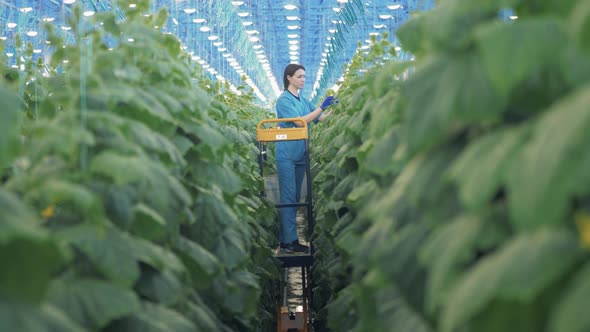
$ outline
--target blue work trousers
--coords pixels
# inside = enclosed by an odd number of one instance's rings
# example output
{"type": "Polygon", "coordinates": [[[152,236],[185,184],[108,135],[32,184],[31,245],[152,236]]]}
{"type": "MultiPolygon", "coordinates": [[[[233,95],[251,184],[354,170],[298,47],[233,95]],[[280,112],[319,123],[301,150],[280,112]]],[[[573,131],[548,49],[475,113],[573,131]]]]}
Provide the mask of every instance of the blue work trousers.
{"type": "MultiPolygon", "coordinates": [[[[296,161],[285,159],[279,159],[277,162],[279,185],[280,195],[280,204],[297,203],[300,201],[300,196],[302,184],[306,168],[306,163],[305,159],[296,161]]],[[[285,207],[280,209],[280,218],[279,241],[285,244],[298,240],[296,217],[297,207],[285,207]]]]}

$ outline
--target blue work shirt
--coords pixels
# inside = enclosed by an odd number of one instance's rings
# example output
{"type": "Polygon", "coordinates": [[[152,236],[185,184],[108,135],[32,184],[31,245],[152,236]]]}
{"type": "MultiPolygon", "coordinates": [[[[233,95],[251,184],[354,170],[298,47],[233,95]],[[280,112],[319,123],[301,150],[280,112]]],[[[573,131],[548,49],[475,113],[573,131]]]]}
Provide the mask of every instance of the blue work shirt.
{"type": "MultiPolygon", "coordinates": [[[[317,108],[312,103],[301,96],[297,98],[286,89],[277,100],[276,104],[277,118],[294,118],[301,117],[310,113],[317,108]]],[[[305,143],[303,140],[297,141],[276,142],[276,159],[280,160],[303,161],[305,153],[305,143]]],[[[292,122],[281,122],[279,124],[281,128],[293,128],[297,126],[292,122]]],[[[312,122],[317,123],[319,116],[312,122]]]]}

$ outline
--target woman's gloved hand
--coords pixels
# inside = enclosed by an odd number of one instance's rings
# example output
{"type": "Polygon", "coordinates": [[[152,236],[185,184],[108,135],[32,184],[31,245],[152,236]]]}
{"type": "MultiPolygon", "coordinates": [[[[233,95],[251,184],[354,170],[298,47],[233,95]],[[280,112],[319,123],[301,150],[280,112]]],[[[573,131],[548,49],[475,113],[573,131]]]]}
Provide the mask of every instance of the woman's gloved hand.
{"type": "Polygon", "coordinates": [[[323,111],[324,110],[328,107],[334,104],[336,104],[338,103],[338,99],[337,99],[333,96],[329,96],[325,98],[320,107],[323,111]]]}

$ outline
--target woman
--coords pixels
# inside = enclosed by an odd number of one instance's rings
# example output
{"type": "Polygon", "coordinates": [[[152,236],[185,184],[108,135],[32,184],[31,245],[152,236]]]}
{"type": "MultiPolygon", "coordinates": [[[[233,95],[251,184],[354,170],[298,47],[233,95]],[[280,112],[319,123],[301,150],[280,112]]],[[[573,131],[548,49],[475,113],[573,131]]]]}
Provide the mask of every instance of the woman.
{"type": "MultiPolygon", "coordinates": [[[[326,108],[338,101],[332,96],[327,97],[318,108],[298,94],[305,82],[305,68],[298,64],[289,64],[285,69],[283,79],[285,90],[276,101],[277,118],[300,118],[307,123],[322,121],[332,112],[322,113],[326,108]]],[[[299,202],[302,182],[306,167],[305,152],[305,141],[300,141],[276,142],[276,156],[279,180],[280,200],[281,204],[294,203],[299,202]]],[[[287,252],[303,253],[308,251],[309,247],[299,243],[297,234],[296,207],[280,208],[280,223],[279,238],[281,249],[287,252]]],[[[301,127],[303,123],[284,122],[279,124],[282,128],[301,127]]]]}

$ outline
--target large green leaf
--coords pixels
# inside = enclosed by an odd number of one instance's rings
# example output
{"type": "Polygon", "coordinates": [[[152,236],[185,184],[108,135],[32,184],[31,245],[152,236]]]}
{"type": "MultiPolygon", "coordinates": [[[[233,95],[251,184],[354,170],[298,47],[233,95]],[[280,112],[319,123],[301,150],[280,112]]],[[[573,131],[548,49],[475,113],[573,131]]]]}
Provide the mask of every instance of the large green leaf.
{"type": "Polygon", "coordinates": [[[500,96],[505,97],[519,84],[548,65],[556,62],[556,53],[565,48],[568,39],[560,22],[556,18],[544,17],[539,18],[519,18],[515,24],[500,24],[495,22],[478,27],[476,32],[477,46],[481,54],[483,64],[487,74],[500,96]],[[546,40],[552,40],[552,43],[547,43],[546,40]]]}
{"type": "Polygon", "coordinates": [[[590,110],[587,106],[590,102],[590,84],[556,103],[539,121],[534,129],[533,136],[530,142],[525,145],[519,158],[513,164],[509,174],[509,197],[512,221],[517,229],[522,230],[538,227],[544,224],[555,224],[561,222],[566,215],[570,205],[571,199],[577,195],[582,195],[590,192],[590,176],[587,170],[590,168],[590,152],[587,147],[590,140],[590,110]]]}
{"type": "Polygon", "coordinates": [[[79,324],[86,327],[90,330],[95,331],[105,326],[111,321],[135,312],[139,310],[140,306],[138,298],[132,291],[104,281],[85,279],[78,279],[74,280],[61,280],[54,282],[48,295],[49,301],[65,312],[70,317],[79,324]]]}
{"type": "Polygon", "coordinates": [[[154,240],[161,239],[165,234],[166,222],[163,217],[151,208],[144,204],[141,203],[133,207],[133,222],[131,228],[131,232],[144,238],[150,240],[154,240]]]}
{"type": "Polygon", "coordinates": [[[463,216],[448,224],[443,226],[431,235],[421,249],[421,255],[429,271],[427,290],[428,307],[431,312],[436,312],[437,308],[443,306],[448,298],[450,290],[454,284],[460,277],[463,271],[463,267],[471,259],[470,254],[481,231],[483,224],[482,220],[474,216],[463,216]]]}
{"type": "Polygon", "coordinates": [[[585,50],[586,54],[590,54],[590,4],[586,1],[578,1],[577,5],[571,14],[571,18],[568,23],[571,32],[573,36],[573,39],[577,41],[581,48],[585,50]]]}
{"type": "Polygon", "coordinates": [[[15,94],[0,86],[0,169],[3,169],[10,160],[16,150],[17,144],[17,136],[19,132],[20,120],[22,116],[21,112],[21,102],[15,94]]]}
{"type": "Polygon", "coordinates": [[[451,179],[458,184],[460,197],[464,204],[471,209],[478,209],[487,204],[505,181],[506,173],[515,155],[519,150],[528,132],[527,127],[516,127],[514,128],[505,128],[494,131],[472,142],[453,164],[449,171],[451,179]]]}
{"type": "Polygon", "coordinates": [[[571,332],[587,332],[590,328],[590,318],[586,310],[590,296],[590,264],[586,263],[582,269],[577,274],[565,291],[562,297],[556,304],[555,309],[552,315],[548,331],[553,332],[560,332],[564,331],[571,332]]]}
{"type": "Polygon", "coordinates": [[[141,194],[140,198],[144,198],[153,207],[164,217],[173,218],[179,214],[184,206],[189,204],[192,199],[184,187],[163,165],[156,161],[151,160],[143,156],[128,156],[108,150],[99,154],[93,158],[90,164],[90,171],[95,174],[111,179],[118,185],[132,184],[137,185],[140,190],[141,194]]]}
{"type": "Polygon", "coordinates": [[[0,269],[0,298],[5,299],[9,298],[27,301],[39,301],[44,295],[52,276],[66,261],[66,253],[57,242],[38,225],[35,217],[16,197],[0,189],[0,210],[3,214],[0,218],[0,263],[7,268],[0,269]]]}
{"type": "Polygon", "coordinates": [[[136,283],[134,288],[143,299],[169,306],[175,305],[184,300],[183,296],[185,291],[183,286],[179,279],[172,273],[166,270],[162,271],[161,272],[145,265],[142,268],[142,272],[140,277],[136,283]]]}
{"type": "Polygon", "coordinates": [[[209,287],[214,276],[220,272],[221,268],[220,262],[215,256],[200,245],[199,244],[184,237],[179,237],[175,244],[175,248],[190,272],[192,277],[195,282],[195,286],[201,288],[205,288],[209,287]]]}
{"type": "Polygon", "coordinates": [[[64,332],[83,332],[87,331],[72,321],[61,311],[57,308],[48,304],[44,304],[40,306],[35,306],[28,304],[24,304],[20,302],[7,302],[3,299],[0,303],[0,331],[23,332],[53,332],[57,331],[64,332]]]}
{"type": "Polygon", "coordinates": [[[172,331],[177,332],[200,332],[192,322],[178,312],[164,306],[143,302],[142,310],[124,318],[108,326],[105,330],[107,332],[168,332],[172,331]]]}
{"type": "Polygon", "coordinates": [[[230,268],[234,267],[243,262],[248,256],[248,252],[241,233],[232,228],[227,228],[217,240],[217,245],[214,252],[223,264],[225,266],[230,268]]]}
{"type": "Polygon", "coordinates": [[[140,274],[138,265],[139,261],[146,263],[157,269],[168,269],[177,273],[184,272],[184,267],[180,261],[175,255],[159,246],[139,238],[135,238],[110,226],[99,226],[86,224],[73,227],[61,232],[61,237],[71,243],[85,254],[97,267],[103,273],[112,280],[121,285],[129,287],[136,281],[140,274]]]}
{"type": "Polygon", "coordinates": [[[498,119],[503,103],[494,92],[478,56],[469,53],[456,55],[435,56],[426,64],[417,70],[405,83],[403,91],[407,99],[406,118],[403,139],[407,142],[410,152],[422,151],[444,141],[449,134],[458,129],[462,123],[474,122],[491,121],[498,119]]]}
{"type": "Polygon", "coordinates": [[[256,310],[256,307],[260,293],[260,288],[257,276],[250,272],[244,271],[238,271],[231,273],[227,278],[217,278],[214,282],[214,289],[217,295],[223,297],[223,305],[228,311],[248,317],[252,317],[256,310]]]}
{"type": "Polygon", "coordinates": [[[575,236],[567,230],[552,228],[543,228],[533,233],[519,235],[509,242],[498,251],[482,260],[459,280],[451,293],[442,315],[442,331],[453,331],[484,310],[493,299],[501,299],[529,303],[542,291],[565,274],[580,257],[581,251],[576,242],[575,236]]]}

